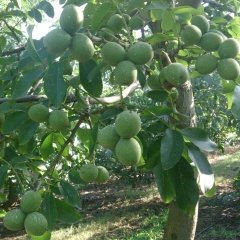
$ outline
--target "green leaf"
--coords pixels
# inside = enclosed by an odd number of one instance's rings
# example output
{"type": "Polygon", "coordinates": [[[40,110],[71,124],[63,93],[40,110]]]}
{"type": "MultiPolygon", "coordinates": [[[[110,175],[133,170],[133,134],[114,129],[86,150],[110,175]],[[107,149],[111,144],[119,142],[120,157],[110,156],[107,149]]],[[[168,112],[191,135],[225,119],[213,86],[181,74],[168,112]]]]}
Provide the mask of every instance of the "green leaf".
{"type": "Polygon", "coordinates": [[[232,101],[231,111],[232,111],[234,117],[238,120],[240,119],[240,86],[236,86],[234,90],[232,101]]]}
{"type": "MultiPolygon", "coordinates": [[[[43,62],[36,49],[35,45],[31,36],[31,32],[30,31],[30,36],[28,40],[26,45],[26,49],[29,55],[32,59],[33,60],[37,63],[43,63],[43,62]]],[[[31,31],[34,29],[30,30],[31,31]]]]}
{"type": "Polygon", "coordinates": [[[5,47],[7,43],[6,37],[4,36],[0,36],[0,51],[2,51],[5,47]]]}
{"type": "Polygon", "coordinates": [[[137,77],[138,75],[138,80],[142,88],[144,88],[144,87],[146,83],[146,74],[144,74],[142,70],[138,65],[137,67],[137,72],[138,70],[137,77]]]}
{"type": "Polygon", "coordinates": [[[164,90],[151,90],[153,91],[148,91],[146,94],[146,96],[154,100],[159,102],[163,102],[167,99],[168,95],[168,93],[164,90]]]}
{"type": "Polygon", "coordinates": [[[4,186],[5,180],[7,176],[8,171],[9,169],[7,164],[3,164],[0,168],[0,189],[4,186]]]}
{"type": "Polygon", "coordinates": [[[175,7],[173,10],[174,14],[177,14],[190,13],[193,15],[200,15],[204,12],[203,11],[189,6],[177,6],[179,7],[175,7]]]}
{"type": "Polygon", "coordinates": [[[199,173],[199,184],[202,192],[204,193],[212,189],[214,185],[214,175],[211,166],[208,161],[207,157],[195,146],[192,144],[188,144],[187,146],[188,150],[188,154],[191,159],[194,163],[199,173]]]}
{"type": "Polygon", "coordinates": [[[39,125],[40,124],[32,121],[33,120],[29,120],[27,121],[22,125],[21,126],[19,130],[18,138],[19,142],[20,145],[24,145],[28,143],[31,140],[35,133],[39,125]]]}
{"type": "Polygon", "coordinates": [[[168,129],[167,129],[161,141],[161,161],[163,169],[166,170],[173,168],[181,158],[182,152],[183,154],[184,145],[184,141],[182,135],[178,132],[174,130],[168,129]]]}
{"type": "Polygon", "coordinates": [[[114,3],[112,2],[106,2],[101,5],[101,6],[96,9],[93,15],[91,15],[91,25],[94,30],[98,30],[99,29],[106,24],[106,23],[109,18],[113,13],[116,9],[116,7],[114,3]]]}
{"type": "Polygon", "coordinates": [[[51,232],[50,231],[46,231],[43,235],[39,236],[30,235],[31,239],[32,240],[50,240],[51,238],[51,232]]]}
{"type": "Polygon", "coordinates": [[[160,159],[160,146],[159,148],[161,141],[162,140],[157,140],[153,142],[149,145],[147,152],[147,158],[145,159],[145,163],[144,168],[149,169],[153,169],[158,163],[160,159]]]}
{"type": "Polygon", "coordinates": [[[47,192],[44,197],[42,203],[41,207],[41,211],[46,218],[48,222],[48,228],[51,230],[53,230],[55,227],[57,220],[58,215],[56,203],[56,200],[51,192],[47,192]]]}
{"type": "Polygon", "coordinates": [[[81,184],[85,185],[87,183],[83,181],[80,176],[79,171],[73,168],[71,168],[68,174],[69,179],[72,183],[77,184],[81,184]]]}
{"type": "Polygon", "coordinates": [[[80,219],[80,215],[76,209],[64,201],[63,200],[55,199],[56,203],[58,215],[58,220],[64,223],[71,224],[77,223],[80,219]]]}
{"type": "Polygon", "coordinates": [[[209,139],[208,135],[203,129],[197,128],[186,128],[182,130],[181,129],[181,133],[191,142],[202,150],[209,152],[217,150],[217,146],[216,143],[215,143],[209,139]]]}
{"type": "Polygon", "coordinates": [[[32,69],[24,74],[22,78],[20,78],[20,79],[15,86],[13,92],[13,98],[17,98],[22,97],[27,95],[27,93],[32,85],[38,80],[42,77],[43,73],[43,70],[38,68],[36,69],[32,69]]]}
{"type": "Polygon", "coordinates": [[[7,116],[2,128],[2,130],[4,134],[8,134],[15,130],[19,128],[23,122],[24,122],[28,119],[28,115],[25,112],[21,111],[17,111],[12,113],[7,116]]]}
{"type": "Polygon", "coordinates": [[[199,199],[199,191],[198,186],[194,177],[194,172],[191,166],[185,159],[181,159],[174,169],[175,171],[174,175],[175,179],[174,184],[175,184],[176,194],[176,200],[179,207],[180,208],[184,211],[189,214],[193,214],[195,212],[195,208],[197,203],[199,199]]]}
{"type": "Polygon", "coordinates": [[[97,64],[94,60],[91,60],[85,63],[81,63],[79,64],[80,74],[80,80],[82,85],[87,92],[91,95],[98,97],[101,95],[103,88],[102,80],[101,76],[101,72],[98,65],[97,64]]]}
{"type": "Polygon", "coordinates": [[[44,90],[50,102],[51,103],[57,108],[59,108],[64,101],[66,96],[67,89],[67,85],[64,80],[63,75],[63,64],[61,63],[56,62],[52,64],[51,64],[45,76],[44,77],[44,90]]]}
{"type": "Polygon", "coordinates": [[[42,1],[37,5],[37,9],[43,10],[49,17],[53,18],[54,16],[54,9],[52,5],[47,1],[44,0],[42,1]]]}
{"type": "Polygon", "coordinates": [[[43,22],[42,21],[42,17],[41,13],[38,9],[34,8],[32,9],[30,9],[32,10],[28,12],[28,15],[33,18],[39,23],[43,22]]]}
{"type": "Polygon", "coordinates": [[[81,201],[80,196],[78,192],[71,184],[67,182],[62,180],[59,184],[59,189],[64,198],[64,200],[72,206],[75,207],[81,207],[81,201]]]}
{"type": "Polygon", "coordinates": [[[161,163],[159,163],[154,167],[153,171],[157,185],[159,193],[163,202],[168,203],[172,202],[175,198],[176,194],[176,192],[175,188],[172,174],[172,170],[170,170],[164,171],[162,168],[161,163]]]}
{"type": "Polygon", "coordinates": [[[40,152],[43,158],[46,159],[54,152],[53,143],[53,133],[50,133],[50,134],[46,136],[42,143],[40,147],[40,152]]]}
{"type": "Polygon", "coordinates": [[[174,15],[173,15],[171,11],[167,10],[166,9],[163,13],[162,17],[161,26],[162,30],[165,32],[167,32],[174,29],[175,24],[176,24],[174,15]]]}

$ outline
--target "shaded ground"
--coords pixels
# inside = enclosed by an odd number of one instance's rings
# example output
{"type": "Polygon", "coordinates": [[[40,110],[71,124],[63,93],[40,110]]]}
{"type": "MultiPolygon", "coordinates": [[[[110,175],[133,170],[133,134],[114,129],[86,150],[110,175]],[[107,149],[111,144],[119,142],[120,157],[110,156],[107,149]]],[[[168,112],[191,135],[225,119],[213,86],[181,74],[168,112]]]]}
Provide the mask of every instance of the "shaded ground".
{"type": "MultiPolygon", "coordinates": [[[[100,186],[91,185],[81,193],[83,201],[82,221],[77,225],[71,228],[61,225],[58,231],[54,232],[52,239],[57,240],[65,239],[72,240],[78,239],[83,240],[119,239],[126,240],[153,240],[161,239],[164,230],[163,228],[166,221],[167,211],[167,206],[161,202],[155,185],[146,185],[134,188],[121,184],[112,183],[100,186]]],[[[235,148],[229,148],[224,156],[221,154],[209,155],[219,178],[216,197],[210,198],[201,197],[200,204],[199,219],[196,236],[195,240],[240,240],[240,197],[236,191],[232,188],[232,182],[229,180],[236,174],[240,167],[239,161],[240,151],[237,154],[235,148]]],[[[22,237],[17,237],[14,233],[4,230],[0,221],[0,239],[7,240],[18,239],[26,239],[22,237]]],[[[18,236],[21,236],[21,231],[18,236]]]]}

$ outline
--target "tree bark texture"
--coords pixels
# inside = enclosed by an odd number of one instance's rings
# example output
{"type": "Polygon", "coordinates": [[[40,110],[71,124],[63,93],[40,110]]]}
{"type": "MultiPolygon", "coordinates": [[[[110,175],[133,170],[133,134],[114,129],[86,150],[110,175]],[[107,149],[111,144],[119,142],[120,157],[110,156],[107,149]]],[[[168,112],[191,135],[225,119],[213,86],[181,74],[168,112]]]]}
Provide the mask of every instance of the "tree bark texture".
{"type": "MultiPolygon", "coordinates": [[[[177,205],[176,202],[170,203],[169,209],[166,228],[165,229],[164,236],[163,240],[194,240],[195,236],[196,229],[198,217],[198,203],[196,206],[194,214],[191,216],[182,211],[177,205]]],[[[176,105],[177,111],[181,114],[179,123],[178,128],[192,127],[196,127],[196,117],[194,101],[192,87],[191,83],[192,82],[188,81],[184,84],[178,87],[179,94],[176,105]]]]}

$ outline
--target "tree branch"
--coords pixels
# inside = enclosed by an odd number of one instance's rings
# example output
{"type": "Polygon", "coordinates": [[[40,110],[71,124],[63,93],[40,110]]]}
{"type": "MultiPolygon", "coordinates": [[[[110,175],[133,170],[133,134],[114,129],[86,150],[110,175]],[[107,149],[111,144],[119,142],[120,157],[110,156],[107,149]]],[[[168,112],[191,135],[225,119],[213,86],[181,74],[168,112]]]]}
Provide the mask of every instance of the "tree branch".
{"type": "Polygon", "coordinates": [[[11,55],[19,53],[25,50],[25,48],[26,47],[23,46],[19,47],[15,49],[10,50],[2,52],[0,55],[2,57],[11,55]]]}
{"type": "MultiPolygon", "coordinates": [[[[31,102],[38,101],[42,99],[47,99],[47,96],[45,95],[29,95],[19,98],[15,99],[7,98],[0,98],[0,104],[1,104],[8,101],[12,101],[18,103],[31,102]]],[[[89,99],[88,100],[90,104],[98,104],[96,103],[105,104],[112,104],[117,103],[121,101],[121,96],[119,95],[115,95],[117,96],[105,97],[95,98],[89,97],[89,99]]],[[[124,89],[122,93],[122,97],[125,98],[135,91],[139,86],[139,82],[135,82],[129,86],[125,89],[124,89]]],[[[78,100],[74,97],[70,96],[69,97],[67,100],[67,102],[74,102],[78,100]]]]}

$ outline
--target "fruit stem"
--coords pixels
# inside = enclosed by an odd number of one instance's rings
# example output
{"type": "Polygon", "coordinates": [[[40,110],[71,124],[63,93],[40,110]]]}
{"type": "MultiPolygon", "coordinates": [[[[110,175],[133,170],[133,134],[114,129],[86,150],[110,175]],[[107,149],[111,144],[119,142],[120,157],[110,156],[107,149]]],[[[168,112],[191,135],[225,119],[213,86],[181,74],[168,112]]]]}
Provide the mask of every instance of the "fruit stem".
{"type": "Polygon", "coordinates": [[[130,29],[125,20],[123,13],[119,7],[115,0],[113,0],[113,2],[117,8],[118,12],[119,12],[123,19],[123,22],[127,31],[128,37],[130,44],[131,46],[133,43],[130,29]]]}
{"type": "Polygon", "coordinates": [[[1,161],[5,162],[8,166],[9,165],[16,177],[18,182],[19,182],[19,184],[22,194],[24,193],[24,187],[22,182],[18,174],[12,165],[4,159],[2,158],[1,157],[1,161]]]}

